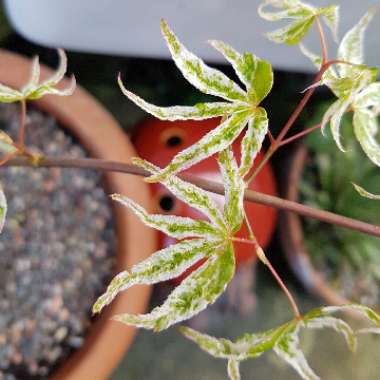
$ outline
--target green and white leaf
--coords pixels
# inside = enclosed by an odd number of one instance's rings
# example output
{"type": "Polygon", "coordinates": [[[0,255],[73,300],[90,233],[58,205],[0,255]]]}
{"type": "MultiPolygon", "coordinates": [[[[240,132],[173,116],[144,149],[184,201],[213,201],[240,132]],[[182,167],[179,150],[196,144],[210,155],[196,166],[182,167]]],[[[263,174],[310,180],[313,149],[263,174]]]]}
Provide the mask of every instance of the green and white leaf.
{"type": "MultiPolygon", "coordinates": [[[[211,45],[223,54],[226,59],[231,63],[237,75],[245,86],[246,91],[221,72],[206,65],[202,60],[186,49],[169,27],[166,22],[161,20],[161,29],[175,63],[187,80],[195,87],[201,91],[227,100],[227,102],[199,103],[193,106],[183,106],[161,107],[149,103],[127,89],[119,78],[119,85],[124,95],[147,112],[162,120],[200,120],[222,116],[222,123],[197,143],[176,155],[167,167],[147,179],[148,182],[158,182],[166,181],[169,177],[230,146],[243,130],[250,119],[255,117],[255,113],[262,113],[259,104],[269,93],[273,85],[273,71],[270,63],[257,57],[250,53],[240,53],[224,42],[215,40],[210,41],[211,45]]],[[[260,133],[256,139],[257,143],[262,143],[262,138],[260,133]]],[[[250,169],[244,166],[244,170],[248,171],[250,169]]],[[[250,162],[254,160],[246,160],[246,164],[250,162]]],[[[261,145],[256,148],[260,150],[261,145]]]]}
{"type": "Polygon", "coordinates": [[[378,123],[377,116],[373,114],[370,110],[366,109],[355,109],[353,120],[354,133],[362,148],[367,156],[375,165],[380,166],[380,144],[376,141],[376,136],[378,129],[378,123]]]}
{"type": "Polygon", "coordinates": [[[248,127],[247,131],[242,140],[241,145],[241,156],[239,172],[241,177],[244,177],[248,174],[254,163],[254,161],[262,146],[265,137],[268,131],[269,121],[265,109],[259,106],[256,110],[253,116],[248,123],[248,127]]]}
{"type": "Polygon", "coordinates": [[[349,305],[333,306],[327,306],[322,308],[322,312],[324,313],[331,314],[339,312],[352,311],[356,312],[359,314],[363,315],[365,317],[372,323],[377,327],[380,327],[380,315],[375,312],[375,311],[368,307],[360,304],[347,304],[349,305]]]}
{"type": "Polygon", "coordinates": [[[175,121],[176,120],[202,120],[226,115],[246,109],[246,106],[239,104],[223,102],[205,103],[199,103],[193,106],[182,106],[162,107],[156,106],[145,101],[141,98],[133,93],[127,90],[123,84],[119,75],[118,82],[120,87],[124,95],[145,111],[161,120],[175,121]]]}
{"type": "Polygon", "coordinates": [[[215,301],[221,295],[232,278],[235,270],[235,259],[233,249],[231,243],[207,260],[205,263],[187,277],[168,297],[164,304],[154,309],[151,313],[142,315],[133,315],[125,314],[116,316],[114,319],[126,324],[153,330],[160,331],[169,327],[174,324],[189,318],[197,314],[215,301]]]}
{"type": "Polygon", "coordinates": [[[15,152],[18,149],[12,144],[14,143],[12,139],[8,134],[3,131],[0,130],[0,152],[6,154],[15,152]]]}
{"type": "Polygon", "coordinates": [[[168,165],[157,174],[147,178],[146,182],[160,182],[164,181],[169,177],[225,149],[233,143],[233,142],[240,134],[245,127],[253,111],[249,110],[234,114],[228,118],[216,128],[204,136],[196,143],[176,155],[168,165]]]}
{"type": "Polygon", "coordinates": [[[328,327],[333,329],[343,335],[350,349],[354,351],[356,347],[357,337],[356,335],[360,333],[373,333],[378,334],[380,330],[380,316],[368,307],[357,304],[334,307],[324,307],[315,309],[304,315],[301,320],[292,320],[276,328],[261,333],[253,334],[245,334],[234,342],[230,340],[221,338],[219,339],[213,337],[196,331],[187,327],[181,327],[180,330],[186,337],[196,343],[200,348],[216,358],[227,359],[229,363],[234,362],[234,369],[238,369],[238,363],[249,358],[256,358],[260,356],[265,352],[273,349],[275,352],[297,371],[301,378],[308,380],[315,380],[319,378],[309,366],[301,350],[299,342],[299,334],[302,328],[318,329],[328,327]],[[340,319],[332,317],[331,314],[347,310],[355,310],[365,315],[375,326],[367,329],[362,329],[355,332],[352,329],[346,322],[340,319]]]}
{"type": "Polygon", "coordinates": [[[63,50],[59,48],[58,52],[59,58],[59,66],[56,72],[49,78],[39,84],[40,76],[40,66],[38,57],[35,57],[32,62],[31,73],[28,83],[20,90],[16,90],[0,84],[0,102],[10,103],[11,102],[15,102],[23,100],[35,100],[47,95],[67,96],[72,94],[75,90],[76,84],[75,77],[72,76],[71,81],[68,87],[64,89],[59,89],[55,88],[63,78],[67,68],[67,58],[63,50]]]}
{"type": "Polygon", "coordinates": [[[180,239],[192,237],[204,237],[212,240],[219,239],[223,236],[223,233],[208,222],[201,220],[194,220],[188,217],[183,217],[171,215],[149,214],[139,205],[134,202],[130,199],[124,196],[117,194],[111,196],[113,200],[115,200],[132,210],[140,219],[145,224],[150,227],[154,228],[168,235],[177,239],[180,239]]]}
{"type": "Polygon", "coordinates": [[[7,212],[7,203],[6,198],[4,192],[2,188],[0,188],[0,232],[2,231],[4,226],[7,212]]]}
{"type": "Polygon", "coordinates": [[[245,86],[247,91],[250,104],[257,105],[268,95],[273,85],[273,71],[270,63],[257,57],[251,53],[245,53],[241,54],[235,50],[230,46],[222,41],[214,40],[209,40],[210,44],[224,56],[227,60],[233,66],[234,70],[241,81],[245,86]]]}
{"type": "Polygon", "coordinates": [[[202,60],[186,49],[169,27],[165,21],[161,19],[161,30],[171,53],[173,60],[185,78],[195,87],[204,93],[220,97],[232,101],[237,101],[246,102],[246,93],[236,84],[224,74],[220,71],[209,67],[202,60]]]}
{"type": "Polygon", "coordinates": [[[378,115],[378,109],[380,105],[380,82],[372,83],[357,95],[353,104],[354,109],[369,108],[373,109],[374,114],[378,115]]]}
{"type": "Polygon", "coordinates": [[[244,192],[246,187],[243,178],[239,173],[239,169],[231,148],[230,147],[219,153],[218,161],[225,190],[225,200],[224,215],[231,232],[234,233],[240,229],[244,216],[244,206],[243,202],[244,196],[244,192]]]}
{"type": "MultiPolygon", "coordinates": [[[[360,20],[355,26],[346,33],[342,40],[338,49],[338,59],[347,62],[354,64],[362,64],[364,61],[364,35],[367,28],[375,13],[374,9],[370,9],[360,20]]],[[[349,77],[355,69],[352,65],[342,64],[337,66],[341,77],[349,77]]]]}
{"type": "MultiPolygon", "coordinates": [[[[226,224],[224,218],[215,202],[214,202],[209,193],[198,187],[190,183],[186,182],[175,176],[172,176],[161,183],[164,185],[180,200],[204,214],[213,223],[223,231],[226,231],[226,224]]],[[[160,168],[140,158],[133,158],[132,163],[142,168],[155,175],[160,172],[160,168]]]]}
{"type": "Polygon", "coordinates": [[[319,318],[314,318],[310,320],[306,323],[307,328],[316,329],[321,329],[327,327],[334,329],[336,332],[341,333],[344,337],[348,347],[352,352],[356,352],[357,341],[355,333],[352,329],[346,322],[341,319],[336,318],[327,316],[323,316],[319,318]]]}
{"type": "Polygon", "coordinates": [[[212,242],[201,239],[190,239],[192,240],[183,241],[153,253],[150,257],[133,267],[131,272],[125,271],[121,272],[112,280],[105,293],[99,297],[93,307],[93,312],[98,313],[115,298],[118,293],[125,290],[134,285],[141,284],[154,284],[172,279],[177,277],[201,259],[210,255],[220,247],[221,242],[212,242]]]}
{"type": "MultiPolygon", "coordinates": [[[[329,87],[332,87],[338,78],[337,74],[332,66],[330,66],[324,73],[320,82],[319,81],[319,85],[325,85],[329,87]]],[[[304,44],[300,43],[299,46],[302,53],[304,55],[315,65],[318,70],[321,68],[322,64],[322,57],[310,51],[304,44]]]]}
{"type": "Polygon", "coordinates": [[[380,194],[378,195],[371,193],[366,190],[362,187],[354,183],[353,184],[353,185],[356,191],[362,196],[369,199],[374,200],[380,200],[380,194]]]}
{"type": "Polygon", "coordinates": [[[274,352],[281,358],[294,368],[300,376],[302,378],[306,380],[319,380],[319,378],[314,372],[308,364],[304,355],[300,348],[299,343],[299,332],[301,327],[301,323],[295,323],[294,326],[290,325],[288,329],[284,333],[276,342],[273,348],[274,352]]]}
{"type": "Polygon", "coordinates": [[[289,19],[294,21],[284,27],[268,33],[266,35],[269,39],[277,43],[284,43],[288,45],[294,45],[299,43],[305,36],[310,29],[317,17],[322,17],[331,31],[335,39],[337,38],[337,31],[339,18],[338,13],[339,6],[333,5],[322,8],[316,8],[307,3],[296,0],[266,0],[259,6],[258,10],[259,16],[268,21],[279,21],[289,19]],[[281,10],[266,11],[267,7],[270,7],[281,10]]]}

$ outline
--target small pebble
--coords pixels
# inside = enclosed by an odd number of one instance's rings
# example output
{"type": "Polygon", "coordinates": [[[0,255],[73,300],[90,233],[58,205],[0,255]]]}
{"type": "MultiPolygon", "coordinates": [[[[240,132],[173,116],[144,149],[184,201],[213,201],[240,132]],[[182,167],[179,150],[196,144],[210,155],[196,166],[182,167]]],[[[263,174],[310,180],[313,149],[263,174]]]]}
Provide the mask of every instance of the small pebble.
{"type": "MultiPolygon", "coordinates": [[[[90,320],[89,310],[96,299],[104,290],[112,276],[115,243],[108,197],[103,190],[100,175],[94,171],[59,169],[35,169],[16,167],[2,168],[0,180],[8,201],[8,213],[6,223],[0,238],[0,380],[33,380],[46,379],[54,368],[74,351],[82,346],[90,320]]],[[[60,129],[55,120],[31,108],[28,112],[27,143],[30,149],[50,155],[72,157],[85,157],[86,153],[74,140],[60,129]]],[[[13,137],[17,136],[18,120],[18,106],[12,105],[0,105],[0,127],[13,137]]]]}

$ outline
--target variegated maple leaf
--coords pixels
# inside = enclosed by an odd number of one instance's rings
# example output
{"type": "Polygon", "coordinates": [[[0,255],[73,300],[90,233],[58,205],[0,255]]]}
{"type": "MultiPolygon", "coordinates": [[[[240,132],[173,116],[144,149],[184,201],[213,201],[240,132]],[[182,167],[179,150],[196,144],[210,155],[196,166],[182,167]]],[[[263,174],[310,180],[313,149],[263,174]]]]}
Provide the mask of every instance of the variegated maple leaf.
{"type": "Polygon", "coordinates": [[[37,57],[33,58],[30,80],[22,89],[16,90],[4,85],[0,84],[0,102],[7,103],[15,102],[23,100],[35,100],[49,94],[61,96],[66,96],[70,95],[74,92],[76,84],[74,75],[72,76],[71,83],[66,89],[60,90],[55,88],[63,78],[67,69],[67,59],[63,50],[59,48],[58,52],[60,61],[57,71],[49,78],[40,83],[40,71],[39,58],[37,57]]]}
{"type": "MultiPolygon", "coordinates": [[[[149,314],[137,315],[123,314],[113,318],[127,324],[159,331],[195,315],[212,303],[222,294],[234,274],[235,268],[235,258],[231,237],[240,229],[243,219],[243,199],[245,186],[231,148],[221,151],[218,159],[225,188],[225,207],[222,213],[207,192],[172,175],[161,182],[179,199],[203,213],[209,221],[196,220],[186,217],[167,215],[150,215],[140,206],[122,195],[114,195],[113,198],[129,208],[147,225],[178,239],[182,239],[178,243],[158,251],[142,262],[134,266],[131,271],[123,271],[113,279],[106,291],[93,306],[94,313],[99,312],[114,299],[118,293],[136,284],[153,284],[175,278],[200,260],[205,259],[204,263],[187,277],[168,297],[162,305],[152,310],[149,314]]],[[[135,159],[134,163],[142,167],[155,176],[159,172],[159,168],[141,159],[135,159]]]]}
{"type": "Polygon", "coordinates": [[[7,209],[7,203],[6,198],[4,194],[3,190],[0,186],[0,232],[1,232],[4,226],[5,221],[6,217],[7,209]]]}
{"type": "Polygon", "coordinates": [[[324,307],[315,309],[304,315],[301,320],[293,320],[286,323],[277,328],[257,334],[245,334],[234,342],[226,339],[218,339],[205,334],[200,333],[188,327],[181,327],[180,330],[186,337],[193,341],[202,349],[214,357],[228,360],[228,373],[231,380],[240,380],[239,363],[250,358],[256,358],[260,356],[265,352],[273,349],[276,354],[294,368],[301,377],[306,380],[318,380],[319,378],[308,364],[299,344],[299,334],[302,328],[318,329],[328,327],[333,329],[343,335],[348,346],[354,352],[357,345],[357,334],[362,333],[380,333],[380,316],[367,307],[360,305],[344,305],[346,306],[328,307],[324,307]],[[354,332],[350,326],[343,320],[332,316],[333,313],[349,310],[363,314],[374,326],[354,332]]]}
{"type": "MultiPolygon", "coordinates": [[[[322,130],[329,122],[333,137],[340,150],[345,151],[340,138],[340,126],[343,115],[348,111],[353,111],[353,126],[355,135],[366,155],[375,165],[380,166],[380,146],[376,138],[378,130],[378,117],[380,110],[380,82],[375,82],[377,75],[377,69],[371,68],[364,65],[364,34],[367,27],[374,15],[374,10],[370,9],[355,26],[346,33],[338,49],[338,60],[347,62],[336,65],[336,69],[330,67],[323,76],[320,84],[326,84],[338,99],[327,109],[322,121],[322,130]]],[[[308,51],[305,47],[301,46],[302,52],[314,62],[318,68],[321,64],[321,58],[308,51]]],[[[363,189],[358,193],[376,200],[376,195],[368,193],[363,189]]],[[[360,186],[355,188],[359,190],[360,186]]]]}
{"type": "Polygon", "coordinates": [[[239,78],[246,88],[244,90],[220,71],[208,66],[200,59],[184,47],[166,23],[162,19],[161,28],[175,63],[186,79],[195,87],[202,92],[219,97],[225,100],[221,102],[202,103],[190,106],[159,107],[148,103],[125,88],[119,76],[118,82],[123,93],[136,104],[147,112],[162,120],[184,120],[188,119],[201,120],[220,116],[224,119],[219,126],[207,134],[196,143],[176,155],[166,167],[147,179],[148,182],[155,182],[164,181],[169,177],[216,153],[220,152],[230,146],[248,124],[248,129],[242,141],[242,153],[239,170],[241,175],[245,176],[251,168],[254,159],[261,146],[268,129],[268,119],[265,109],[259,106],[261,102],[269,93],[273,84],[273,72],[270,64],[250,53],[240,54],[224,42],[213,40],[208,42],[230,62],[239,78]]]}
{"type": "Polygon", "coordinates": [[[266,1],[259,6],[258,11],[259,15],[264,19],[270,21],[278,21],[287,19],[294,20],[288,25],[272,32],[266,33],[266,36],[271,40],[277,43],[283,43],[289,45],[294,45],[299,43],[305,36],[315,21],[317,17],[321,17],[330,29],[335,39],[337,39],[337,33],[339,17],[338,13],[339,8],[336,4],[321,8],[317,8],[298,0],[264,0],[266,1]],[[267,6],[279,9],[278,11],[266,11],[267,6]]]}

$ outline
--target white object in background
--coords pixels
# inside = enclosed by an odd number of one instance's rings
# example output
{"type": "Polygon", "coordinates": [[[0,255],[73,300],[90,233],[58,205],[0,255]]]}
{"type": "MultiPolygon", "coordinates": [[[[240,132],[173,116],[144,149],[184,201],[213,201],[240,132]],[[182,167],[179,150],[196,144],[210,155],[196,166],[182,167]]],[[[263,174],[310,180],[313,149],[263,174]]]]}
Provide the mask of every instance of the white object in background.
{"type": "MultiPolygon", "coordinates": [[[[314,68],[299,52],[297,47],[288,47],[272,43],[263,36],[263,32],[277,29],[279,24],[261,20],[256,13],[261,0],[95,0],[5,0],[6,9],[11,22],[18,32],[31,41],[51,47],[59,47],[77,51],[141,57],[169,58],[169,54],[159,31],[159,22],[161,17],[165,18],[184,44],[192,51],[206,60],[217,62],[223,62],[221,55],[206,44],[206,39],[220,39],[233,45],[236,49],[250,51],[262,58],[269,60],[276,68],[307,72],[314,68]]],[[[342,4],[339,32],[340,36],[353,26],[370,6],[379,4],[379,0],[308,0],[317,6],[323,6],[333,3],[342,4]]],[[[379,38],[380,16],[377,16],[370,27],[366,40],[366,53],[369,65],[380,66],[380,43],[379,38]]],[[[308,38],[309,47],[319,52],[318,40],[312,32],[315,38],[308,38]]],[[[335,43],[330,43],[330,49],[335,50],[335,43]]]]}

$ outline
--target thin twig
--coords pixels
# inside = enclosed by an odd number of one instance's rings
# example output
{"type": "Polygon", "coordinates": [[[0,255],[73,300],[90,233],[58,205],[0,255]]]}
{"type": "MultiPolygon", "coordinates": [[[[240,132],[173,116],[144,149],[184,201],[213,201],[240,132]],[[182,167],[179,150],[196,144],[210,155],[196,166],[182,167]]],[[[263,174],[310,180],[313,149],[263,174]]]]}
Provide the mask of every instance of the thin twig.
{"type": "MultiPolygon", "coordinates": [[[[375,236],[380,237],[380,227],[371,224],[307,206],[298,203],[248,189],[245,193],[245,201],[258,203],[282,210],[289,211],[324,222],[347,228],[375,236]]],[[[147,177],[150,173],[134,165],[125,163],[89,158],[63,158],[45,157],[39,160],[33,160],[26,158],[15,158],[7,162],[4,166],[43,167],[77,168],[88,169],[94,169],[107,172],[108,171],[118,172],[147,177]]],[[[224,193],[224,188],[223,184],[182,173],[179,177],[200,187],[207,191],[223,195],[224,193]]]]}
{"type": "Polygon", "coordinates": [[[20,100],[20,110],[19,127],[18,132],[19,130],[18,140],[17,144],[20,152],[22,153],[25,147],[25,142],[26,122],[26,103],[25,99],[21,99],[23,100],[20,100]]]}
{"type": "Polygon", "coordinates": [[[316,18],[316,23],[320,40],[321,47],[322,53],[322,65],[324,65],[327,61],[328,63],[328,50],[325,35],[322,25],[318,16],[316,18]]]}
{"type": "Polygon", "coordinates": [[[290,143],[304,136],[309,134],[314,131],[321,128],[321,124],[317,124],[302,131],[288,138],[283,140],[279,145],[281,147],[290,143]]]}
{"type": "Polygon", "coordinates": [[[300,313],[296,302],[293,296],[281,278],[268,259],[265,254],[261,247],[259,246],[257,240],[253,235],[253,238],[249,240],[248,239],[236,238],[234,237],[230,240],[237,242],[249,244],[254,245],[257,255],[260,260],[269,270],[285,294],[294,313],[296,319],[299,320],[302,318],[300,313]]]}

